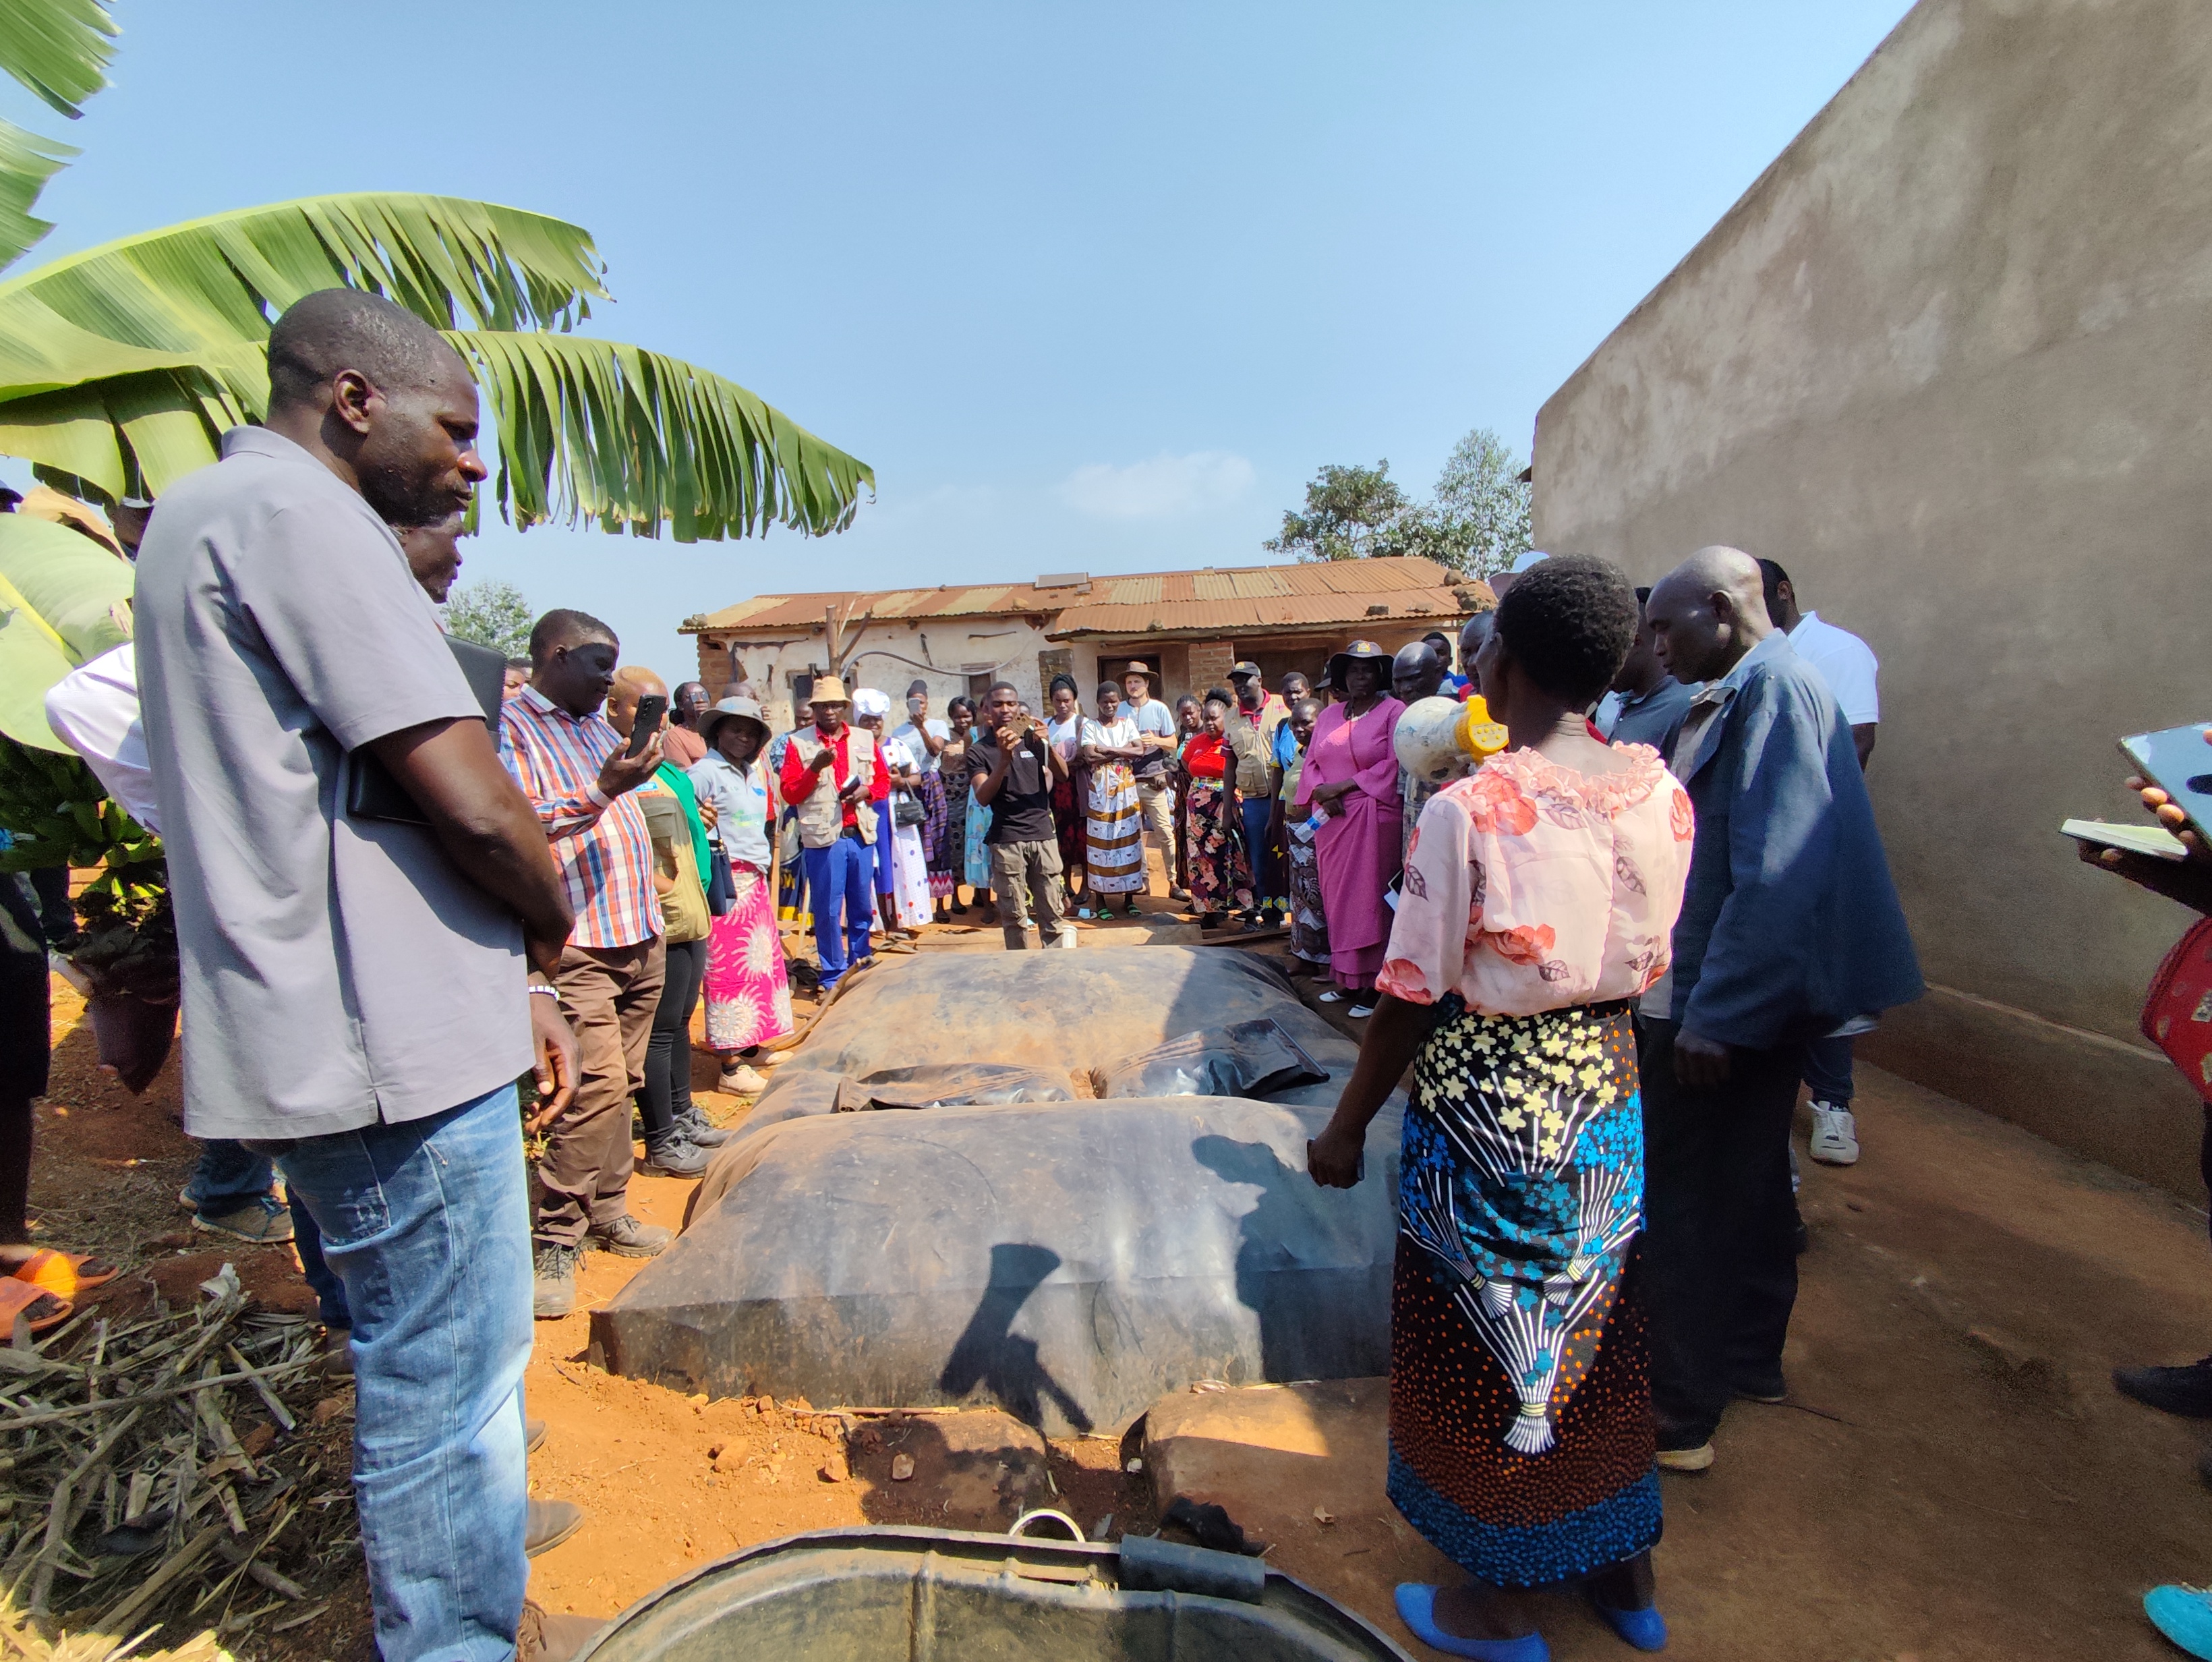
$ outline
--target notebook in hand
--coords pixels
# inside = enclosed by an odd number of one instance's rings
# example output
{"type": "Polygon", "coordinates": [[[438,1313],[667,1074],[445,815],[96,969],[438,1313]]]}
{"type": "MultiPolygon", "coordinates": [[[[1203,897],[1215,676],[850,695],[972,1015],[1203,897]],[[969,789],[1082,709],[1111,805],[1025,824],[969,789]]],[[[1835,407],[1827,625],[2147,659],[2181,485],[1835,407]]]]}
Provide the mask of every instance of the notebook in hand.
{"type": "MultiPolygon", "coordinates": [[[[350,752],[345,813],[351,818],[428,825],[430,822],[413,798],[379,760],[365,748],[350,752]]],[[[504,690],[506,657],[495,650],[448,636],[446,642],[483,710],[487,725],[496,730],[504,690]]]]}

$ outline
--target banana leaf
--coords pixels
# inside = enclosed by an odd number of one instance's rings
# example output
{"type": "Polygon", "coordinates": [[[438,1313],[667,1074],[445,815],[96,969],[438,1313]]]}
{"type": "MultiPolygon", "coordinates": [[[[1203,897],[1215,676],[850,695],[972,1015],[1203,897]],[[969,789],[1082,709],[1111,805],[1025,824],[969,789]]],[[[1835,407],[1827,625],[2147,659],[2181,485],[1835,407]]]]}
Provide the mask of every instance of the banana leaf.
{"type": "Polygon", "coordinates": [[[84,535],[51,521],[14,513],[0,516],[0,734],[33,749],[72,754],[47,724],[43,707],[46,692],[77,665],[131,638],[131,600],[133,574],[130,566],[84,535]]]}
{"type": "MultiPolygon", "coordinates": [[[[0,0],[0,72],[3,70],[65,116],[78,117],[83,100],[106,86],[106,68],[112,57],[117,27],[99,0],[0,0]]],[[[51,224],[30,212],[51,177],[79,152],[0,119],[0,270],[4,270],[52,228],[51,224]]]]}
{"type": "Polygon", "coordinates": [[[665,522],[678,541],[757,534],[775,522],[817,535],[843,528],[857,508],[861,484],[873,483],[872,471],[726,378],[666,355],[596,338],[543,333],[454,332],[448,336],[470,360],[493,413],[501,455],[493,492],[514,524],[526,527],[557,518],[596,520],[603,528],[654,536],[665,522]]]}
{"type": "Polygon", "coordinates": [[[775,522],[817,534],[847,525],[872,472],[731,380],[661,354],[567,333],[606,292],[588,233],[562,221],[491,204],[395,192],[318,198],[218,216],[112,243],[0,283],[0,453],[27,458],[47,483],[99,502],[153,495],[214,459],[222,429],[265,413],[267,316],[314,289],[345,283],[384,294],[447,332],[477,369],[493,411],[500,452],[492,496],[519,527],[562,518],[682,540],[749,534],[775,522]]]}

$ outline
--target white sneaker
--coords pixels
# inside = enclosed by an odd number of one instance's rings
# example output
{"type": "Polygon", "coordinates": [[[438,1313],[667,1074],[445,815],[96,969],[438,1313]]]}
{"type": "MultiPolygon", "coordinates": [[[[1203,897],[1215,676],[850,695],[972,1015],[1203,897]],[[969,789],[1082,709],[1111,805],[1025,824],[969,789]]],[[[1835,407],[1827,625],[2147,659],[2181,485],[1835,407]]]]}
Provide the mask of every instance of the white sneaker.
{"type": "Polygon", "coordinates": [[[1842,1166],[1854,1165],[1860,1157],[1854,1116],[1849,1108],[1816,1100],[1809,1105],[1814,1123],[1808,1150],[1812,1159],[1823,1164],[1842,1166]]]}

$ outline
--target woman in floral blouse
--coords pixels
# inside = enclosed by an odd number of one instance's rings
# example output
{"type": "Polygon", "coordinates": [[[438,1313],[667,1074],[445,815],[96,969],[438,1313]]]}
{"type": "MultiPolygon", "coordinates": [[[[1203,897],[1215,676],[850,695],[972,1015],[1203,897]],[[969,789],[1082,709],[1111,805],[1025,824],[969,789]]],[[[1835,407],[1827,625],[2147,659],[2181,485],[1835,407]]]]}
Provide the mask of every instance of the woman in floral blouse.
{"type": "Polygon", "coordinates": [[[1638,621],[1634,592],[1617,569],[1595,558],[1557,557],[1518,578],[1475,665],[1481,692],[1510,734],[1510,748],[1431,800],[1418,822],[1378,987],[1380,1005],[1335,1116],[1310,1151],[1313,1177],[1331,1187],[1358,1182],[1365,1130],[1410,1060],[1416,1073],[1404,1123],[1393,1315],[1389,1494],[1414,1528],[1473,1578],[1457,1588],[1401,1585],[1398,1609],[1424,1642],[1453,1654],[1534,1662],[1547,1652],[1510,1590],[1577,1580],[1623,1638],[1641,1649],[1664,1644],[1649,1558],[1662,1524],[1635,1245],[1643,1221],[1643,1160],[1632,1001],[1663,973],[1687,870],[1692,827],[1687,795],[1649,746],[1607,746],[1582,716],[1626,657],[1638,621]]]}

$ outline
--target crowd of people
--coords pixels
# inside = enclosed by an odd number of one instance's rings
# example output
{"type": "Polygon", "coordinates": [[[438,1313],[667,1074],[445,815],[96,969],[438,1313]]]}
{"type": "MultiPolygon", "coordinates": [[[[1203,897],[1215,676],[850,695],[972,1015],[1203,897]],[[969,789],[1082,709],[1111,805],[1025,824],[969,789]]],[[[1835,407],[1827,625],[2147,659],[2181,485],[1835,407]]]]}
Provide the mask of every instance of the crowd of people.
{"type": "MultiPolygon", "coordinates": [[[[732,1092],[757,1094],[794,1029],[793,975],[821,995],[923,928],[983,911],[1012,950],[1073,946],[1077,928],[1139,912],[1157,852],[1165,901],[1212,929],[1271,933],[1363,1038],[1358,1063],[1309,1160],[1316,1184],[1363,1182],[1367,1129],[1410,1069],[1397,1201],[1388,1493],[1468,1581],[1398,1589],[1411,1630],[1447,1654],[1533,1662],[1547,1652],[1514,1591],[1575,1580],[1630,1645],[1664,1644],[1650,1557],[1662,1514],[1659,1473],[1709,1470],[1733,1400],[1778,1401],[1801,1250],[1791,1120],[1802,1082],[1813,1089],[1813,1159],[1855,1160],[1850,1038],[1922,988],[1863,782],[1879,721],[1873,653],[1800,603],[1785,570],[1729,547],[1700,549],[1648,589],[1595,557],[1529,556],[1496,581],[1496,606],[1394,651],[1359,639],[1272,687],[1255,661],[1170,705],[1147,661],[1091,689],[1055,676],[1035,710],[1011,682],[945,706],[916,680],[896,725],[887,692],[819,676],[780,734],[742,675],[720,697],[624,662],[613,630],[572,608],[538,618],[525,659],[479,669],[431,610],[458,569],[458,515],[484,475],[468,370],[434,332],[374,296],[333,289],[295,303],[272,333],[268,420],[226,435],[222,461],[170,489],[138,546],[137,646],[58,689],[54,721],[167,849],[182,970],[185,1126],[207,1148],[187,1200],[205,1227],[297,1245],[357,1390],[356,1486],[380,1653],[388,1659],[561,1655],[581,1632],[524,1604],[527,1555],[575,1526],[575,1508],[526,1500],[523,1379],[532,1322],[572,1311],[580,1251],[652,1257],[671,1237],[629,1210],[635,1113],[648,1172],[697,1178],[723,1139],[690,1092],[695,1016],[732,1092]],[[1506,748],[1441,780],[1401,759],[1398,727],[1424,701],[1480,697],[1506,748]],[[813,962],[787,959],[787,922],[811,928],[813,962]]],[[[27,1106],[21,1161],[0,1160],[0,1269],[27,1263],[27,1106]]],[[[2212,1364],[2123,1381],[2146,1401],[2212,1414],[2212,1364]]],[[[40,921],[14,886],[0,923],[10,948],[40,921]]]]}

